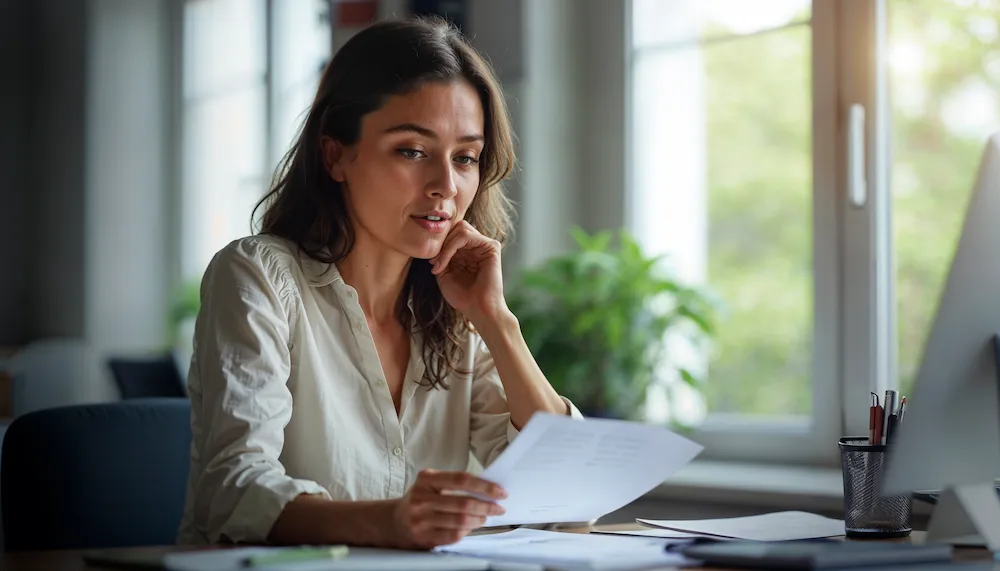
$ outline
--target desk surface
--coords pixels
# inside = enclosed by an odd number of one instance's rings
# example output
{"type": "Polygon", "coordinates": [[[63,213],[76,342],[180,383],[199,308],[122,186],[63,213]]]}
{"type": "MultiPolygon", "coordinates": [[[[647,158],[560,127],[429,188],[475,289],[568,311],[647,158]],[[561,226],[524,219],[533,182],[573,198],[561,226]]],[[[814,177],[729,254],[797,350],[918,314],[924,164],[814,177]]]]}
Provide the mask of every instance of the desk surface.
{"type": "MultiPolygon", "coordinates": [[[[99,571],[103,568],[88,567],[83,562],[83,551],[66,550],[64,551],[49,551],[4,553],[0,559],[0,570],[7,571],[99,571]]],[[[990,560],[990,554],[985,549],[957,549],[956,560],[990,560]]],[[[567,532],[586,533],[592,529],[603,530],[643,529],[635,524],[616,524],[614,525],[600,525],[593,528],[578,528],[562,530],[567,532]]],[[[122,551],[160,553],[190,549],[179,546],[165,546],[163,547],[127,548],[122,551]]],[[[924,532],[914,532],[912,538],[897,541],[922,541],[924,532]]],[[[709,568],[700,568],[706,571],[713,571],[709,568]]],[[[714,571],[726,571],[717,569],[714,571]]]]}

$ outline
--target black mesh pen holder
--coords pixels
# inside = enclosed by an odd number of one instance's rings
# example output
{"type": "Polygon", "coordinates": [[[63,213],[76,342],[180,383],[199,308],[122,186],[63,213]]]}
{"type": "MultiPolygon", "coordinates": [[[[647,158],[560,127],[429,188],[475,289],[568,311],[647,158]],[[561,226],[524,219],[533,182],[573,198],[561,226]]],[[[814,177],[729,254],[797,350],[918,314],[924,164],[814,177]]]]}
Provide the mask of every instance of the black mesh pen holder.
{"type": "Polygon", "coordinates": [[[889,496],[883,496],[881,492],[887,459],[887,445],[868,445],[868,437],[846,437],[839,440],[841,454],[844,489],[844,515],[846,536],[854,538],[896,538],[909,536],[911,530],[912,497],[908,494],[889,496]]]}

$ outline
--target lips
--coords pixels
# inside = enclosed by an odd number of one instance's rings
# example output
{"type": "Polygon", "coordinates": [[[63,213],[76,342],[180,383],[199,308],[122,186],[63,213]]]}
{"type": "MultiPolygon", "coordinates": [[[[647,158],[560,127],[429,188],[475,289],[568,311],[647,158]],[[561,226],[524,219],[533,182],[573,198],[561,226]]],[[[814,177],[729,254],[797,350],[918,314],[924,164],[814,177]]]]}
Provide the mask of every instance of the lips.
{"type": "Polygon", "coordinates": [[[434,222],[446,221],[451,218],[451,214],[445,211],[441,210],[433,210],[418,214],[413,217],[419,218],[434,222]]]}
{"type": "Polygon", "coordinates": [[[410,218],[425,230],[432,233],[442,233],[446,231],[449,224],[448,220],[438,216],[432,215],[425,216],[414,216],[410,218]]]}

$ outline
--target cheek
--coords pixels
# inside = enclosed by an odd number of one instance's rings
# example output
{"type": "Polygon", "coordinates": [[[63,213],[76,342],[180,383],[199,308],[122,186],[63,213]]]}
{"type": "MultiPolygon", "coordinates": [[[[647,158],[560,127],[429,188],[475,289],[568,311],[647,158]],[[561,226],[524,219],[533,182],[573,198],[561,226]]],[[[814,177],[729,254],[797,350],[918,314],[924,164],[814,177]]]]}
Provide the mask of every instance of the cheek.
{"type": "Polygon", "coordinates": [[[455,198],[457,211],[461,214],[463,219],[469,207],[473,201],[478,191],[478,186],[470,184],[468,187],[464,187],[460,189],[455,198]]]}

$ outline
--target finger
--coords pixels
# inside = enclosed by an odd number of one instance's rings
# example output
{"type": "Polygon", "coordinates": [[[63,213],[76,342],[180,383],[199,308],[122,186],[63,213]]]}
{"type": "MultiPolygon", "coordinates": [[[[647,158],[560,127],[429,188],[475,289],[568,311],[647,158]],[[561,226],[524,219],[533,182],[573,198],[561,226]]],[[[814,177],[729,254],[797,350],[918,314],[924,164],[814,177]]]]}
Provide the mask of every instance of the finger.
{"type": "Polygon", "coordinates": [[[450,471],[439,471],[423,470],[418,476],[418,481],[421,481],[431,488],[437,491],[462,491],[486,497],[490,499],[499,500],[507,497],[506,491],[500,486],[466,472],[450,471]]]}
{"type": "Polygon", "coordinates": [[[471,226],[464,221],[459,221],[445,237],[440,250],[437,255],[428,260],[433,264],[441,259],[441,254],[450,242],[452,242],[455,238],[468,232],[471,226]]]}
{"type": "Polygon", "coordinates": [[[472,242],[475,242],[474,238],[478,236],[486,238],[468,222],[463,220],[458,223],[446,237],[437,256],[433,257],[429,261],[435,265],[442,260],[442,255],[456,239],[467,238],[472,237],[472,242]]]}
{"type": "Polygon", "coordinates": [[[458,496],[437,494],[437,497],[429,499],[433,510],[437,512],[459,514],[466,514],[478,516],[487,516],[500,515],[505,513],[505,509],[497,503],[467,496],[458,496]]]}
{"type": "Polygon", "coordinates": [[[427,523],[433,528],[437,530],[441,529],[450,530],[470,530],[482,527],[486,520],[486,516],[468,514],[436,512],[427,523]]]}
{"type": "Polygon", "coordinates": [[[453,257],[460,249],[468,246],[473,243],[474,238],[466,233],[464,233],[446,242],[438,256],[436,261],[433,266],[432,270],[432,274],[439,275],[447,269],[449,263],[453,257]]]}

